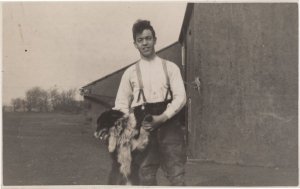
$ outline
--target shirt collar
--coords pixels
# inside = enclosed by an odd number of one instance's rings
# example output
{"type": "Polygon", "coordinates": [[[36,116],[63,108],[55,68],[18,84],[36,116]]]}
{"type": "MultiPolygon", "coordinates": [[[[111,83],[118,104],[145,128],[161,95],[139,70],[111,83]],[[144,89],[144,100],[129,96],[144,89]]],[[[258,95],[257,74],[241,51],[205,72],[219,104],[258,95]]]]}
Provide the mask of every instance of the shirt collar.
{"type": "Polygon", "coordinates": [[[159,62],[159,58],[160,59],[156,54],[153,59],[149,60],[144,59],[142,58],[140,59],[140,63],[145,64],[150,64],[154,63],[159,62]]]}

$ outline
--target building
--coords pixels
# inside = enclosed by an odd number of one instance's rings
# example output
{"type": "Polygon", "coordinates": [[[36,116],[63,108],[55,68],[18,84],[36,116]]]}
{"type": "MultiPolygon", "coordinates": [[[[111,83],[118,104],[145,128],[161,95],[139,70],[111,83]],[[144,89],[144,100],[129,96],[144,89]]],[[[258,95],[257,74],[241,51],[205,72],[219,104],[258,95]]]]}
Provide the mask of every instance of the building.
{"type": "MultiPolygon", "coordinates": [[[[178,42],[158,52],[161,57],[171,60],[180,66],[185,81],[188,99],[186,111],[186,120],[188,144],[188,156],[190,160],[210,161],[222,163],[273,167],[298,167],[298,13],[298,7],[296,3],[205,3],[194,4],[188,3],[178,42]]],[[[112,107],[119,83],[126,67],[83,87],[84,98],[90,103],[90,116],[94,117],[100,114],[105,108],[112,107]]]]}
{"type": "Polygon", "coordinates": [[[223,163],[261,166],[280,166],[297,167],[298,161],[298,75],[298,8],[296,3],[202,3],[200,4],[188,4],[179,40],[183,47],[186,69],[185,79],[188,84],[199,78],[201,85],[200,92],[187,85],[188,105],[188,114],[189,158],[223,163]]]}

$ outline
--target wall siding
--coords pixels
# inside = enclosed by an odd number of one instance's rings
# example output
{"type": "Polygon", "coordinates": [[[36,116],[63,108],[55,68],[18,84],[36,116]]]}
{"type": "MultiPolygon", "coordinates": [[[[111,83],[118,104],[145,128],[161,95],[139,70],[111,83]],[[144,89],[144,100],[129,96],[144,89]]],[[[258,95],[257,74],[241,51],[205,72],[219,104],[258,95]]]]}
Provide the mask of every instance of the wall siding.
{"type": "Polygon", "coordinates": [[[193,17],[193,46],[187,54],[193,57],[188,64],[190,77],[200,76],[202,84],[200,93],[190,88],[188,93],[192,100],[192,126],[197,136],[195,154],[197,159],[211,160],[223,163],[233,163],[246,165],[269,166],[296,166],[298,161],[298,121],[297,103],[298,95],[298,8],[296,3],[260,4],[219,4],[195,4],[193,17]]]}

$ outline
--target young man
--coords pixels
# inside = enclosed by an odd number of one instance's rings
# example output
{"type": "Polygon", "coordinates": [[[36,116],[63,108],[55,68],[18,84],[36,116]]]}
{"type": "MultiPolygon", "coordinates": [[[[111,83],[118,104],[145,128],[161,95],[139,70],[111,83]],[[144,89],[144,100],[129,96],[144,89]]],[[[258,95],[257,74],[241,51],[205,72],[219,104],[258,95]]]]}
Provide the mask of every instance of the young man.
{"type": "Polygon", "coordinates": [[[137,119],[137,123],[141,125],[150,132],[150,142],[146,149],[137,156],[133,162],[139,167],[137,172],[140,185],[157,185],[156,174],[159,167],[161,167],[172,185],[184,185],[184,167],[186,160],[184,138],[184,134],[182,125],[178,119],[178,112],[182,109],[186,102],[186,94],[182,78],[180,73],[180,69],[172,62],[164,60],[157,56],[155,51],[156,37],[155,32],[149,21],[145,20],[138,20],[133,26],[132,30],[133,32],[134,45],[139,51],[141,58],[138,63],[128,68],[123,74],[115,102],[115,108],[127,113],[133,110],[137,119]],[[152,122],[143,120],[146,114],[151,114],[153,118],[152,122]]]}

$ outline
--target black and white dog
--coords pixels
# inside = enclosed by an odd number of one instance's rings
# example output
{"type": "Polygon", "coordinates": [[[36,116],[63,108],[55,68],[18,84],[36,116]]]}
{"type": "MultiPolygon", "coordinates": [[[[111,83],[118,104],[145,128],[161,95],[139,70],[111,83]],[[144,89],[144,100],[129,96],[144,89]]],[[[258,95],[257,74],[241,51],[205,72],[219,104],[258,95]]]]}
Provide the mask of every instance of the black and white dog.
{"type": "MultiPolygon", "coordinates": [[[[132,158],[132,153],[135,149],[141,151],[146,148],[149,141],[149,132],[142,127],[137,125],[136,119],[133,113],[130,113],[129,116],[125,116],[123,112],[116,110],[108,110],[100,115],[97,121],[97,128],[94,136],[102,140],[108,141],[108,151],[112,154],[112,158],[116,160],[119,164],[119,170],[125,179],[125,184],[130,185],[132,184],[130,179],[132,158]]],[[[145,119],[151,122],[151,116],[147,116],[145,119]]]]}

